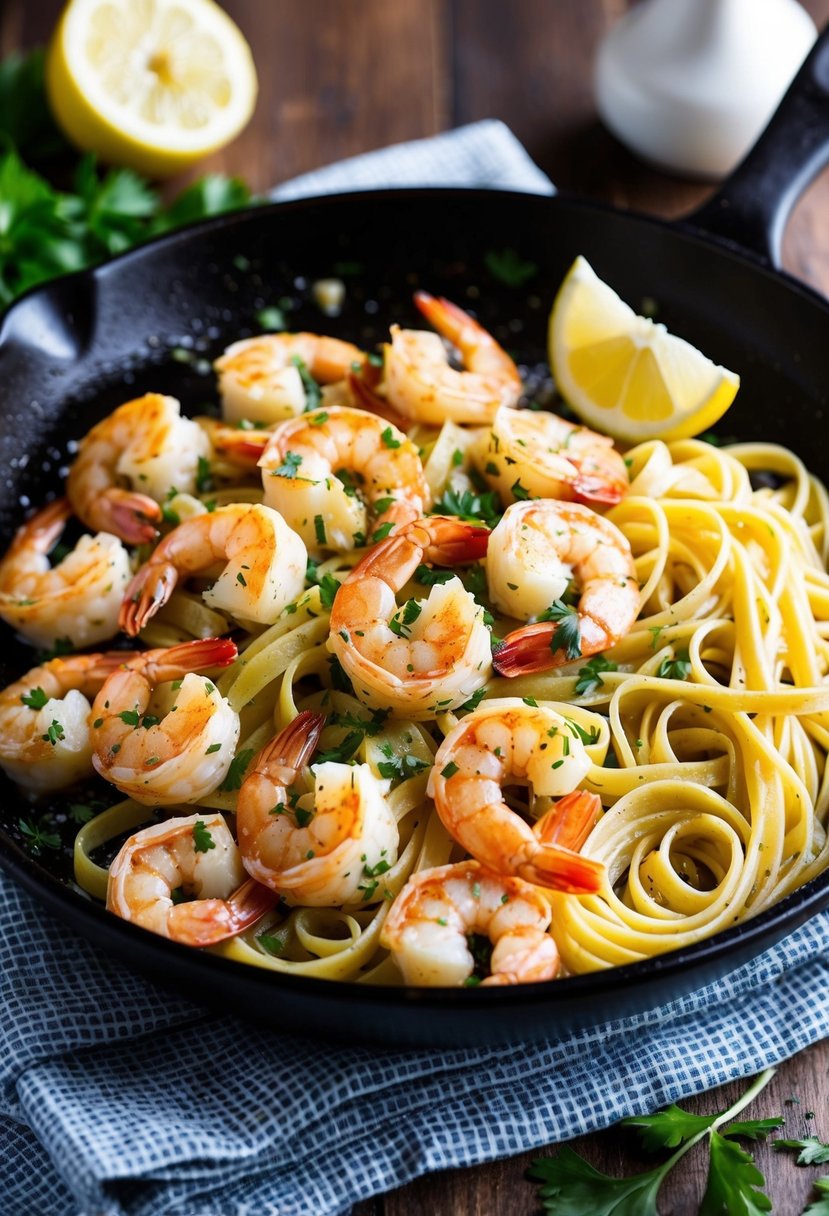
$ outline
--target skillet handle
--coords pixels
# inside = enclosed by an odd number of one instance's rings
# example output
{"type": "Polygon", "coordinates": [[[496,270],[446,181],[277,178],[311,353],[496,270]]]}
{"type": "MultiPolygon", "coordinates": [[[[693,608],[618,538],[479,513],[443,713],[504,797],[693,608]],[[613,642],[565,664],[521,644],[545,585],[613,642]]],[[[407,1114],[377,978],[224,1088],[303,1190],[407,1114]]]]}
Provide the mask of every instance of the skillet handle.
{"type": "Polygon", "coordinates": [[[783,233],[790,211],[802,192],[829,159],[829,25],[819,36],[772,118],[756,143],[714,196],[700,208],[683,219],[682,223],[759,255],[779,268],[783,233]]]}

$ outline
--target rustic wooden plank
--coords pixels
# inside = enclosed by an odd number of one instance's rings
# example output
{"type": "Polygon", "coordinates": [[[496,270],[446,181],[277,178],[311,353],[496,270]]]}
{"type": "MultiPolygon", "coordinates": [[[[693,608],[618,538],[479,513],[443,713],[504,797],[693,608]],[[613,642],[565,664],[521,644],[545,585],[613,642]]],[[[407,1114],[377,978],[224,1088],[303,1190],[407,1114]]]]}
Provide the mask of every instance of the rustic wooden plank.
{"type": "Polygon", "coordinates": [[[260,192],[287,178],[324,164],[382,146],[435,133],[449,124],[446,84],[446,0],[423,0],[415,5],[373,0],[304,0],[300,5],[293,0],[227,0],[225,6],[251,42],[259,70],[260,92],[256,113],[247,130],[229,147],[200,165],[198,170],[240,173],[260,192]]]}

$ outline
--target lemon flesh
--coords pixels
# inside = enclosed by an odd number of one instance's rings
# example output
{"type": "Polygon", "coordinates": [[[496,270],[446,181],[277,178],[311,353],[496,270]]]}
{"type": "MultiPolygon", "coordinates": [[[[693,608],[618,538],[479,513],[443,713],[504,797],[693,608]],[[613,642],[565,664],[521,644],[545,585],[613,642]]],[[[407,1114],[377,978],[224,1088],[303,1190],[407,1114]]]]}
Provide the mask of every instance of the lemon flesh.
{"type": "Polygon", "coordinates": [[[554,301],[549,328],[549,352],[552,371],[561,394],[586,425],[623,441],[636,442],[657,438],[669,440],[694,436],[710,428],[728,409],[739,387],[739,377],[708,359],[690,343],[669,333],[665,327],[635,313],[593,270],[583,257],[576,258],[554,301]]]}
{"type": "Polygon", "coordinates": [[[230,141],[245,126],[253,111],[257,90],[256,73],[250,49],[238,28],[213,0],[71,0],[63,12],[47,53],[46,82],[50,103],[58,123],[76,146],[95,153],[110,164],[127,165],[154,178],[176,173],[230,141]]]}

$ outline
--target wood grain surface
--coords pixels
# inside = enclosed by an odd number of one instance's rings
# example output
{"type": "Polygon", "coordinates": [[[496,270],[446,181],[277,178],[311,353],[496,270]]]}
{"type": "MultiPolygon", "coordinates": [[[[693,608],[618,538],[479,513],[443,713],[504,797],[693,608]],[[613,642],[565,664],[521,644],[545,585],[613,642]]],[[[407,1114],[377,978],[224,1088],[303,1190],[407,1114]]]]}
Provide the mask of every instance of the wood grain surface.
{"type": "MultiPolygon", "coordinates": [[[[598,124],[592,99],[591,70],[598,39],[629,6],[624,0],[373,0],[223,0],[252,44],[259,70],[260,96],[254,121],[235,143],[198,168],[240,174],[258,191],[322,164],[398,141],[422,137],[478,118],[498,117],[508,123],[538,163],[562,189],[661,216],[679,216],[704,200],[712,187],[664,175],[639,163],[598,124]]],[[[403,1188],[358,1204],[353,1216],[524,1216],[539,1211],[534,1188],[523,1176],[529,1162],[545,1149],[505,1161],[427,1176],[403,1188]]],[[[816,1134],[829,1139],[829,1044],[823,1043],[785,1063],[747,1117],[786,1114],[788,1136],[816,1134]]],[[[804,196],[791,219],[784,247],[784,264],[795,274],[829,294],[829,179],[824,175],[804,196]]],[[[0,54],[45,42],[60,8],[59,0],[0,0],[0,54]]],[[[761,1146],[756,1153],[778,1216],[798,1216],[806,1203],[816,1169],[796,1167],[790,1157],[761,1146]]],[[[574,1147],[598,1168],[617,1175],[651,1167],[630,1134],[613,1129],[573,1141],[574,1147]]],[[[693,1216],[705,1182],[705,1153],[699,1148],[686,1157],[664,1188],[659,1208],[664,1216],[693,1216]]],[[[687,1108],[703,1113],[726,1107],[743,1089],[739,1084],[688,1100],[687,1108]]],[[[829,20],[829,0],[803,0],[820,27],[829,20]]]]}

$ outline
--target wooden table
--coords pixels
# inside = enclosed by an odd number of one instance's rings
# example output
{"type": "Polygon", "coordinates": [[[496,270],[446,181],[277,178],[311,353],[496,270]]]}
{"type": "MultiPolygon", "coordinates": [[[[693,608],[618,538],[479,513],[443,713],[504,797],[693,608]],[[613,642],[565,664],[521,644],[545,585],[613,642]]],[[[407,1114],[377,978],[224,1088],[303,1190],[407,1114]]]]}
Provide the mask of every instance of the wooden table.
{"type": "MultiPolygon", "coordinates": [[[[708,195],[710,187],[668,177],[636,162],[597,122],[592,96],[591,67],[598,38],[629,6],[620,0],[382,0],[225,0],[225,5],[252,43],[259,70],[261,94],[254,121],[235,143],[199,168],[241,174],[258,192],[289,177],[337,159],[486,117],[503,118],[560,188],[658,215],[677,217],[708,195]]],[[[357,1206],[354,1216],[517,1216],[538,1210],[533,1188],[523,1176],[533,1153],[506,1161],[434,1175],[357,1206]]],[[[786,1113],[788,1136],[816,1134],[829,1139],[829,1044],[824,1042],[783,1065],[747,1118],[786,1113]]],[[[829,179],[814,185],[795,210],[784,245],[785,264],[796,274],[829,293],[829,226],[818,221],[829,205],[829,179]]],[[[0,7],[0,54],[46,41],[60,7],[60,0],[6,0],[0,7]]],[[[761,1147],[756,1154],[779,1216],[795,1216],[803,1210],[816,1169],[797,1169],[789,1157],[761,1147]]],[[[597,1168],[619,1175],[650,1167],[628,1135],[611,1129],[573,1143],[597,1168]]],[[[705,1157],[696,1150],[684,1161],[663,1190],[663,1216],[692,1216],[704,1186],[705,1157]]],[[[688,1108],[701,1113],[724,1108],[743,1088],[736,1084],[687,1102],[688,1108]]],[[[829,0],[804,0],[819,26],[829,20],[829,0]]]]}

